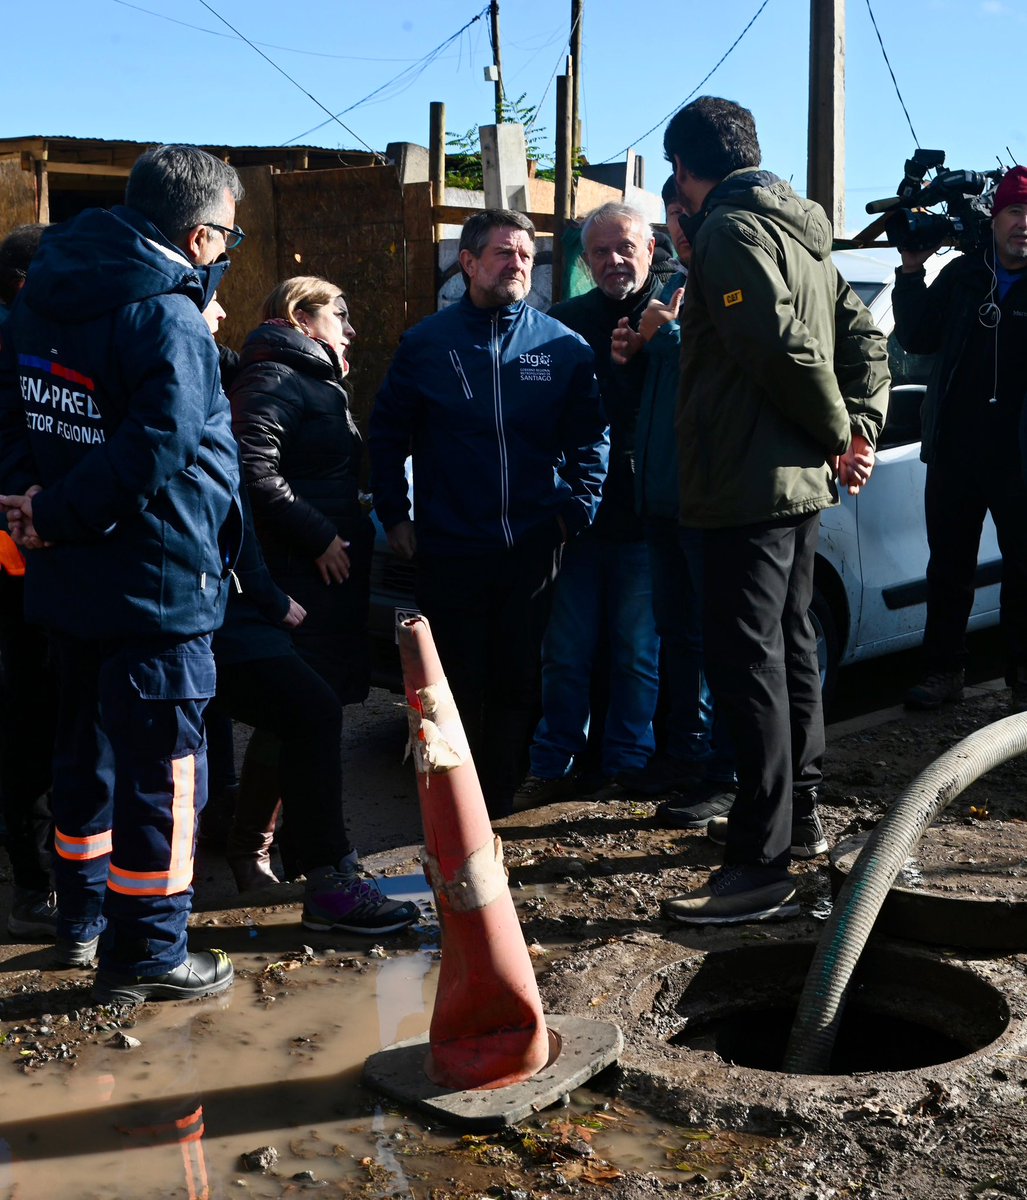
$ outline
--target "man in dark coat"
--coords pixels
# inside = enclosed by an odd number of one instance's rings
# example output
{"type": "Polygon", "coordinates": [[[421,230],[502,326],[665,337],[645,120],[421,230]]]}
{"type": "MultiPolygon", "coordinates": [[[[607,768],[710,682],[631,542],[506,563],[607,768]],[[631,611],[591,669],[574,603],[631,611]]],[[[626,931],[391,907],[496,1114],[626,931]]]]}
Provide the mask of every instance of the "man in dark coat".
{"type": "Polygon", "coordinates": [[[660,294],[661,284],[651,270],[655,240],[644,214],[627,204],[608,203],[586,216],[581,233],[584,256],[597,285],[591,291],[553,306],[550,314],[584,337],[594,351],[601,396],[610,425],[610,466],[595,524],[565,549],[543,647],[542,690],[543,713],[531,747],[531,770],[514,803],[522,808],[549,802],[563,795],[596,793],[625,772],[641,771],[654,751],[653,719],[658,691],[658,642],[653,611],[650,554],[634,499],[634,440],[646,363],[640,358],[618,365],[611,357],[613,331],[624,323],[636,330],[649,302],[660,294]],[[593,672],[608,657],[608,679],[599,680],[599,692],[608,694],[603,720],[602,750],[597,778],[584,778],[578,770],[590,729],[593,672]]]}
{"type": "Polygon", "coordinates": [[[241,187],[234,169],[195,147],[165,146],[143,154],[130,174],[124,207],[91,210],[47,231],[4,330],[0,350],[0,483],[13,537],[28,550],[26,616],[50,632],[61,690],[53,784],[58,902],[58,956],[63,965],[86,965],[100,946],[94,994],[100,1002],[126,1003],[214,994],[230,986],[233,966],[221,951],[187,951],[197,813],[207,797],[203,712],[216,684],[210,634],[220,624],[241,533],[237,456],[214,343],[201,314],[227,264],[217,263],[243,236],[233,226],[241,187]]]}
{"type": "Polygon", "coordinates": [[[606,471],[608,445],[590,349],[577,334],[527,304],[535,249],[533,224],[520,212],[487,209],[467,220],[462,232],[459,257],[468,284],[466,296],[406,332],[371,413],[369,441],[375,507],[396,553],[416,560],[416,597],[429,620],[481,779],[490,816],[506,816],[525,767],[526,751],[537,715],[538,659],[560,545],[576,537],[593,519],[606,471]],[[412,454],[417,515],[413,520],[403,463],[412,454]]]}
{"type": "Polygon", "coordinates": [[[925,513],[930,555],[927,571],[927,618],[923,644],[925,677],[906,694],[907,707],[930,710],[961,698],[967,657],[966,628],[973,603],[978,552],[984,517],[992,513],[1002,554],[1001,626],[1005,652],[1005,672],[1015,711],[1027,710],[1027,489],[1021,468],[1019,433],[1027,375],[1027,168],[1015,167],[1004,175],[994,197],[991,245],[954,259],[928,288],[923,265],[935,250],[902,250],[893,293],[896,338],[907,352],[935,355],[924,404],[921,456],[926,463],[925,513]]]}
{"type": "Polygon", "coordinates": [[[713,817],[707,831],[726,840],[724,865],[704,887],[663,903],[667,917],[689,923],[728,923],[790,916],[800,911],[788,865],[796,850],[806,858],[828,849],[815,809],[825,740],[815,636],[809,618],[820,510],[838,502],[838,483],[857,491],[869,478],[887,403],[889,379],[885,339],[831,261],[833,229],[821,206],[797,196],[786,182],[759,168],[761,153],[751,112],[730,101],[704,96],[677,112],[664,134],[665,154],[673,161],[682,205],[692,218],[685,231],[694,250],[680,318],[682,353],[677,427],[680,475],[680,520],[703,531],[704,660],[716,703],[728,721],[736,752],[738,791],[728,817],[713,817]]]}

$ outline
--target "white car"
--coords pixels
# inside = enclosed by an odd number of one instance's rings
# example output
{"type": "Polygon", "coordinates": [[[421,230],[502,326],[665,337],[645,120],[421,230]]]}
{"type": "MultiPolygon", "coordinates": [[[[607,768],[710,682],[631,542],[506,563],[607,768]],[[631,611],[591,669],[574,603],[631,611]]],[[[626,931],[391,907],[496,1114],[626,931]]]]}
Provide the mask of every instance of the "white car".
{"type": "MultiPolygon", "coordinates": [[[[839,666],[920,645],[926,618],[926,572],[928,553],[923,502],[926,467],[920,460],[920,408],[930,367],[930,358],[905,354],[894,337],[891,297],[898,255],[888,251],[840,251],[832,256],[840,271],[868,307],[877,325],[888,337],[892,384],[888,418],[878,446],[875,468],[869,485],[855,498],[843,492],[840,505],[823,512],[815,570],[815,588],[811,614],[816,629],[825,700],[830,698],[839,666]]],[[[970,629],[998,623],[1001,561],[995,528],[989,515],[982,535],[970,629]]],[[[947,261],[935,255],[927,264],[929,281],[947,261]]]]}

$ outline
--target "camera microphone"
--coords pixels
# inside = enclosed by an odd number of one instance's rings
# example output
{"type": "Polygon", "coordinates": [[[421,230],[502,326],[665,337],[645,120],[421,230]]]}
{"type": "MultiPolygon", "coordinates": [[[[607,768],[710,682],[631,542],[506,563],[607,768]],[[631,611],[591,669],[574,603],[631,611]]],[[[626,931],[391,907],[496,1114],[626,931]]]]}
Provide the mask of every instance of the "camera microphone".
{"type": "Polygon", "coordinates": [[[875,214],[885,212],[902,205],[902,200],[898,195],[868,202],[865,206],[865,211],[869,214],[875,214]]]}

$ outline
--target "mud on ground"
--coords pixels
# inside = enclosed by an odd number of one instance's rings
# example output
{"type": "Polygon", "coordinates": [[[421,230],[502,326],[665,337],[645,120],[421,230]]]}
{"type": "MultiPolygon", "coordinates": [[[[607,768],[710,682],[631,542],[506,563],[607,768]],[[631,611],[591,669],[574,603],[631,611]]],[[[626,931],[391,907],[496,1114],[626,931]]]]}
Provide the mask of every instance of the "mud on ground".
{"type": "MultiPolygon", "coordinates": [[[[588,1097],[586,1107],[546,1114],[516,1131],[440,1144],[425,1137],[417,1120],[409,1121],[402,1139],[408,1194],[427,1200],[490,1195],[518,1200],[562,1195],[649,1198],[669,1193],[771,1200],[858,1197],[905,1200],[969,1197],[1027,1197],[1027,1055],[1010,1055],[984,1078],[970,1072],[958,1087],[930,1088],[899,1106],[874,1095],[843,1111],[781,1118],[745,1108],[695,1126],[695,1109],[675,1110],[675,1096],[611,1069],[601,1081],[604,1094],[588,1097]],[[604,1132],[617,1126],[630,1137],[634,1127],[649,1162],[641,1168],[604,1149],[604,1132]],[[637,1117],[638,1104],[655,1109],[652,1123],[637,1117]]],[[[563,1011],[570,978],[580,1005],[582,964],[600,957],[616,965],[620,946],[649,941],[654,948],[688,946],[699,952],[770,939],[816,939],[830,896],[826,858],[795,865],[804,915],[778,926],[688,932],[660,918],[660,900],[702,883],[719,861],[719,850],[701,833],[662,830],[654,824],[652,802],[626,798],[571,801],[508,818],[500,827],[514,896],[548,1011],[563,1011]]],[[[981,691],[936,714],[893,714],[881,724],[838,731],[830,738],[821,813],[830,842],[871,830],[902,787],[955,742],[1007,713],[1008,693],[981,691]]],[[[44,950],[3,947],[0,980],[0,1071],[62,1070],[84,1042],[106,1040],[122,1025],[145,1020],[145,1007],[131,1014],[90,1007],[85,973],[48,971],[44,950]]],[[[952,830],[1000,828],[1002,844],[1021,860],[1007,879],[1022,898],[1027,890],[1027,761],[1019,759],[997,768],[958,797],[941,819],[952,830]]],[[[276,923],[299,900],[296,890],[279,893],[274,907],[241,906],[214,859],[205,858],[198,874],[194,946],[223,943],[265,914],[276,923]]],[[[305,970],[339,969],[317,935],[301,934],[297,922],[294,941],[305,970]]],[[[389,1196],[396,1182],[369,1164],[365,1183],[327,1194],[389,1196]]],[[[375,857],[377,865],[396,875],[415,869],[417,847],[409,845],[375,857]]],[[[408,803],[414,784],[390,768],[380,787],[408,803]]],[[[1027,954],[1009,954],[1002,964],[1027,990],[1027,954]]],[[[597,988],[580,1013],[602,1017],[609,997],[597,988]]],[[[358,783],[371,796],[380,788],[369,775],[358,783]]],[[[955,885],[970,892],[976,887],[972,871],[955,885]]],[[[423,934],[411,933],[397,942],[414,948],[423,934]]]]}

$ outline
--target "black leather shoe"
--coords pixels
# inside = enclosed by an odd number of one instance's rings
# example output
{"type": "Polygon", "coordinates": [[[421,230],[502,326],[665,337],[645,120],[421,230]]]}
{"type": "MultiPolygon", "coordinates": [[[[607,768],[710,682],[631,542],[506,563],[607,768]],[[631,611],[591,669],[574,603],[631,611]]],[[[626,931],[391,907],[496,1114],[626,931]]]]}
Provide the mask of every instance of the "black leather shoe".
{"type": "Polygon", "coordinates": [[[117,1004],[132,1004],[155,1000],[180,1000],[214,995],[226,990],[232,983],[234,974],[232,962],[223,950],[190,952],[183,963],[165,974],[153,977],[141,978],[103,970],[98,971],[93,988],[93,996],[98,1003],[117,1004]]]}

